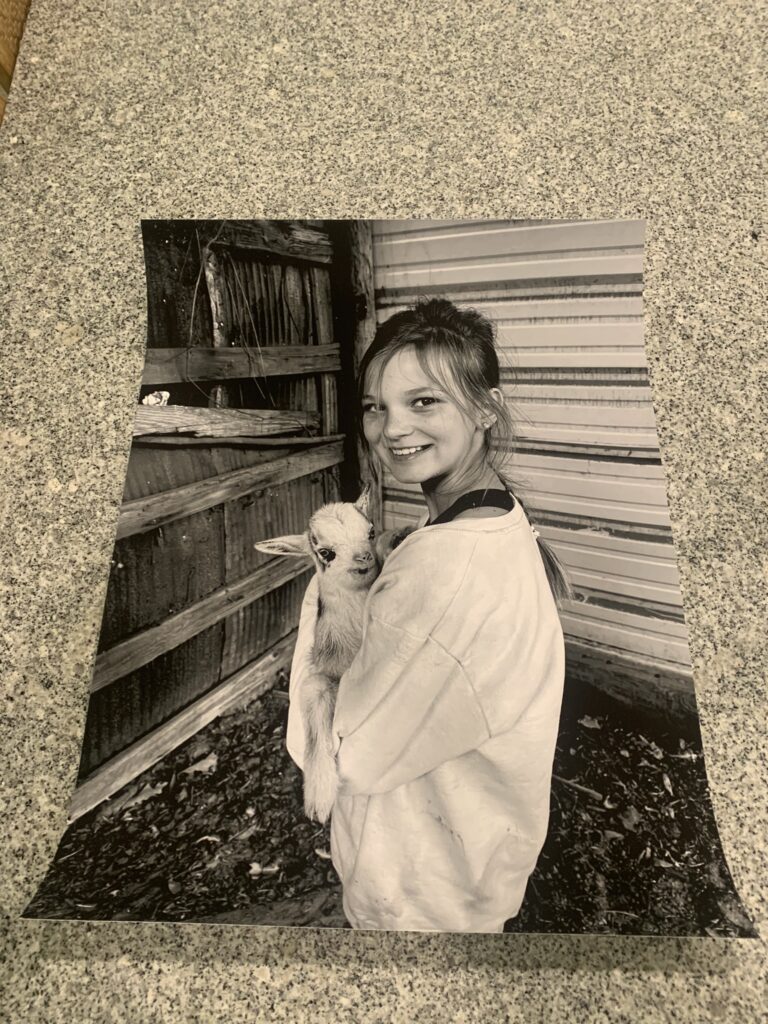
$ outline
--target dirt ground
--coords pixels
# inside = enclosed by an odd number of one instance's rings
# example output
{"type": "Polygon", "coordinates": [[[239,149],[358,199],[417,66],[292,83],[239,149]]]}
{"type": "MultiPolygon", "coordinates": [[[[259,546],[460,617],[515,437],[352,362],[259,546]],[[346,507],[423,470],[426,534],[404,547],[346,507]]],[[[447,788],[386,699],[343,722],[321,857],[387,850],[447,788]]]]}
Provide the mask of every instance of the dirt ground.
{"type": "MultiPolygon", "coordinates": [[[[242,709],[215,721],[108,801],[73,824],[63,836],[55,861],[24,916],[45,918],[227,922],[345,927],[339,882],[329,858],[328,831],[303,817],[300,774],[284,749],[288,694],[279,688],[242,709]]],[[[555,761],[550,831],[518,917],[506,923],[507,932],[634,933],[665,935],[754,936],[754,929],[743,911],[722,854],[710,804],[701,746],[695,724],[684,737],[646,720],[641,722],[590,690],[568,688],[555,761]]]]}

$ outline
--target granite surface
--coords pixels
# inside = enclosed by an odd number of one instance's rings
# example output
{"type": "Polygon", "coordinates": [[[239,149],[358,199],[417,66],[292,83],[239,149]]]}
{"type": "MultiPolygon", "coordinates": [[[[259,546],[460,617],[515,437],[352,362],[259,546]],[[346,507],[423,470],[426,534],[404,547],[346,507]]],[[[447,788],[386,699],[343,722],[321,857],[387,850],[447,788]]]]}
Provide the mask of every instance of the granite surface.
{"type": "Polygon", "coordinates": [[[647,345],[714,803],[727,856],[740,894],[762,934],[768,934],[765,737],[767,672],[766,321],[765,81],[766,5],[673,0],[628,4],[559,0],[507,2],[202,0],[108,4],[33,0],[0,139],[3,504],[2,561],[4,729],[2,783],[3,1012],[13,1021],[510,1021],[761,1021],[767,1019],[765,942],[591,937],[378,935],[209,926],[22,922],[16,918],[43,875],[63,829],[78,759],[91,673],[142,365],[145,334],[145,290],[139,224],[140,217],[312,217],[646,218],[647,345]]]}

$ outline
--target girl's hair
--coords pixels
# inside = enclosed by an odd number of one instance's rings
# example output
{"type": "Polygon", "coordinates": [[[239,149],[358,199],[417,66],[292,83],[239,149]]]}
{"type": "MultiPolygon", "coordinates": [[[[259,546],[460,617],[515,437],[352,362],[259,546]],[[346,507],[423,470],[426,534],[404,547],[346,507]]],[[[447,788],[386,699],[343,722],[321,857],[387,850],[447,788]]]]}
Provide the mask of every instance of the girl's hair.
{"type": "MultiPolygon", "coordinates": [[[[514,424],[505,403],[496,399],[489,391],[500,385],[500,370],[492,323],[475,309],[458,307],[445,298],[419,299],[414,306],[395,314],[377,328],[374,339],[362,358],[358,373],[357,424],[371,479],[380,480],[380,465],[366,442],[363,427],[362,400],[366,391],[379,386],[385,366],[396,352],[412,346],[425,374],[434,384],[447,391],[459,407],[471,416],[493,420],[484,435],[484,458],[526,512],[525,506],[516,493],[517,485],[500,470],[508,448],[515,439],[514,424]]],[[[556,600],[572,597],[572,590],[562,565],[548,544],[537,538],[550,587],[556,600]]]]}

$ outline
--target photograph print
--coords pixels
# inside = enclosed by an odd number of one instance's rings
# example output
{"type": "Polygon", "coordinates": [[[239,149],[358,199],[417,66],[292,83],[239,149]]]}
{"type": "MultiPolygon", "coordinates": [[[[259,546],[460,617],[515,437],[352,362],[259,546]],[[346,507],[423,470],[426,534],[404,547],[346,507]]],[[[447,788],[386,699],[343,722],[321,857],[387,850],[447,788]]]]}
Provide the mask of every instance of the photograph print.
{"type": "Polygon", "coordinates": [[[183,221],[141,222],[147,285],[147,349],[105,598],[79,770],[67,827],[48,873],[23,915],[29,918],[173,921],[410,931],[756,936],[723,855],[710,797],[643,336],[643,222],[631,220],[183,221]]]}

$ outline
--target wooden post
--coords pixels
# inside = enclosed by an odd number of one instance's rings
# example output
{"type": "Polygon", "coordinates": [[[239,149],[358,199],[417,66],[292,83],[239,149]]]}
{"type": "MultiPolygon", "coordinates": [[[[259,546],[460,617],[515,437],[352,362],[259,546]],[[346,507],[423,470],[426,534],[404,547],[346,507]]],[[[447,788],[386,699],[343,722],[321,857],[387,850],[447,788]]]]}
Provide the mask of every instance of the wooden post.
{"type": "MultiPolygon", "coordinates": [[[[362,484],[375,482],[370,478],[361,442],[355,431],[355,416],[357,404],[356,383],[360,362],[376,333],[376,309],[374,294],[373,240],[371,222],[367,220],[350,220],[339,223],[336,229],[339,272],[335,280],[335,308],[347,311],[340,324],[336,339],[341,345],[343,396],[340,406],[347,412],[341,429],[348,432],[347,458],[356,464],[356,479],[351,487],[358,493],[362,484]]],[[[377,481],[371,499],[371,515],[378,529],[382,527],[382,506],[381,481],[377,481]]]]}
{"type": "MultiPolygon", "coordinates": [[[[224,300],[224,291],[220,261],[217,255],[210,247],[205,246],[202,255],[206,283],[210,301],[213,324],[213,346],[217,348],[225,347],[228,340],[226,336],[226,316],[224,300]]],[[[228,390],[225,384],[217,384],[212,388],[209,400],[209,407],[216,408],[222,408],[229,406],[228,390]]]]}

